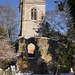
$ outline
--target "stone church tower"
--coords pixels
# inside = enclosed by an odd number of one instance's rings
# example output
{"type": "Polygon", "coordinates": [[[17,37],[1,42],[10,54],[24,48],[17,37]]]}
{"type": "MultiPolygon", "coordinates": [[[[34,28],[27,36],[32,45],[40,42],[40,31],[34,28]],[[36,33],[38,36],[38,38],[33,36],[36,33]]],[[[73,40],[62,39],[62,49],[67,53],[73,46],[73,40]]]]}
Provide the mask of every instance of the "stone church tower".
{"type": "Polygon", "coordinates": [[[44,37],[45,35],[45,7],[46,5],[45,0],[20,0],[20,35],[26,38],[35,37],[44,37]]]}

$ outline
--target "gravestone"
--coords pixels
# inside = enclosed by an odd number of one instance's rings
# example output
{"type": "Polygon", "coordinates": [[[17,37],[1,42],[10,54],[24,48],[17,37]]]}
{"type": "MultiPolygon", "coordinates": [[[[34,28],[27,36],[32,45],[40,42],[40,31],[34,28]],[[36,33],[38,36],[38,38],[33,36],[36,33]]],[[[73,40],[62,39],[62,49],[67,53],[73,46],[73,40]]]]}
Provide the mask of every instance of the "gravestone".
{"type": "Polygon", "coordinates": [[[3,75],[3,71],[4,72],[0,67],[0,75],[3,75]]]}

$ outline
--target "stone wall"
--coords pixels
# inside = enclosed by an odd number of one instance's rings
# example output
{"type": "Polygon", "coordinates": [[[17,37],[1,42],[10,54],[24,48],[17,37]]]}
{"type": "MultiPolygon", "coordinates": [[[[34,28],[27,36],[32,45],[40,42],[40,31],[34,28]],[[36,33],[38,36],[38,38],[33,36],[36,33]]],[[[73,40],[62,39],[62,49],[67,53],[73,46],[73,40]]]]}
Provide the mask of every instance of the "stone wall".
{"type": "Polygon", "coordinates": [[[20,31],[22,32],[21,35],[26,38],[34,37],[39,36],[45,36],[45,21],[44,23],[45,15],[45,8],[46,4],[45,6],[45,0],[23,0],[23,6],[21,2],[20,7],[20,31]],[[37,12],[37,20],[31,20],[31,9],[32,9],[35,8],[37,12]]]}
{"type": "Polygon", "coordinates": [[[41,37],[34,37],[36,38],[32,37],[34,38],[25,39],[24,37],[20,37],[19,40],[19,49],[18,54],[22,53],[21,54],[19,57],[18,61],[17,62],[18,67],[19,65],[19,70],[22,72],[26,72],[41,73],[47,73],[45,74],[50,73],[51,73],[51,69],[50,66],[53,66],[51,65],[52,63],[53,57],[52,59],[54,52],[55,54],[55,50],[57,47],[57,43],[58,41],[57,40],[53,40],[49,38],[41,37]],[[28,48],[27,48],[30,43],[34,44],[35,46],[34,59],[28,59],[28,48]],[[43,71],[41,67],[43,66],[43,71]]]}

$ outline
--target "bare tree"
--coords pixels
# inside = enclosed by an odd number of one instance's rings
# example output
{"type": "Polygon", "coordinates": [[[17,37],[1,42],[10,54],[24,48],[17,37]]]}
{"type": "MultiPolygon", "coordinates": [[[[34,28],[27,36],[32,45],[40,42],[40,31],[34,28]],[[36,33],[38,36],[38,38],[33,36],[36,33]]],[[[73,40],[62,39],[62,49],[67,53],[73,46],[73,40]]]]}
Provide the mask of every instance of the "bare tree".
{"type": "Polygon", "coordinates": [[[66,33],[70,27],[71,24],[72,26],[72,17],[71,17],[69,9],[70,9],[68,5],[68,4],[65,3],[62,11],[58,10],[60,9],[53,10],[55,11],[50,11],[46,12],[46,19],[50,24],[51,25],[57,30],[61,33],[63,32],[66,33]]]}
{"type": "Polygon", "coordinates": [[[63,5],[58,7],[60,8],[55,11],[51,12],[49,12],[51,11],[47,12],[46,17],[48,22],[52,24],[50,25],[53,25],[58,31],[62,32],[63,29],[65,31],[66,28],[67,30],[68,35],[67,36],[63,36],[63,34],[60,38],[60,40],[58,44],[58,49],[56,50],[57,54],[56,60],[57,64],[56,64],[54,60],[54,64],[61,69],[62,66],[64,72],[66,68],[66,71],[68,71],[70,67],[73,67],[74,71],[75,69],[75,49],[74,51],[75,47],[75,34],[74,25],[73,18],[71,16],[70,11],[71,13],[70,8],[67,3],[64,3],[64,5],[62,4],[59,5],[63,5]],[[64,27],[65,25],[66,27],[67,28],[64,27]]]}
{"type": "Polygon", "coordinates": [[[10,6],[10,4],[5,6],[1,5],[0,8],[0,22],[1,26],[5,28],[5,33],[8,35],[6,36],[12,40],[14,36],[15,37],[18,35],[16,35],[18,31],[18,29],[17,31],[18,25],[17,27],[18,23],[16,19],[17,19],[17,11],[16,13],[17,9],[18,8],[14,8],[10,6]]]}
{"type": "Polygon", "coordinates": [[[8,44],[7,40],[3,39],[5,40],[1,39],[0,40],[0,68],[5,69],[11,65],[9,64],[13,64],[11,63],[17,60],[17,57],[15,51],[13,47],[10,47],[12,46],[8,44]]]}
{"type": "Polygon", "coordinates": [[[54,10],[56,11],[48,11],[46,14],[46,19],[54,29],[58,30],[61,34],[63,30],[65,33],[67,30],[69,25],[68,21],[69,23],[68,17],[66,17],[66,13],[65,12],[61,12],[58,10],[54,10]],[[66,25],[67,23],[68,25],[66,25]]]}
{"type": "MultiPolygon", "coordinates": [[[[65,14],[68,19],[68,21],[65,20],[65,17],[63,16],[60,17],[64,17],[64,19],[65,21],[63,22],[69,22],[64,25],[70,26],[68,28],[68,32],[69,38],[75,40],[74,36],[75,38],[75,28],[74,15],[74,3],[75,5],[74,1],[68,0],[56,0],[55,3],[57,3],[58,10],[59,10],[60,12],[65,12],[65,14]]],[[[62,13],[62,14],[63,14],[64,13],[62,13]]]]}

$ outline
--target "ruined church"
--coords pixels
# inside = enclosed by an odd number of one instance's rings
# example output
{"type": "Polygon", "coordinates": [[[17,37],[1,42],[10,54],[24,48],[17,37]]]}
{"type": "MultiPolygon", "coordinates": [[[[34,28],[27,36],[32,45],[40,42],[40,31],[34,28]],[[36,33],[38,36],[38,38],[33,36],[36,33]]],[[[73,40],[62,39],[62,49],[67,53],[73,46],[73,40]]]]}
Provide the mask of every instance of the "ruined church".
{"type": "Polygon", "coordinates": [[[20,30],[19,45],[18,55],[18,59],[16,64],[18,65],[18,71],[22,72],[23,73],[32,73],[30,72],[37,74],[47,74],[52,73],[53,69],[52,60],[54,59],[52,58],[53,56],[51,52],[56,50],[57,46],[56,43],[57,45],[57,40],[55,41],[56,40],[51,40],[51,39],[44,36],[46,36],[45,25],[46,27],[45,17],[45,13],[46,1],[44,0],[20,0],[20,30]]]}

